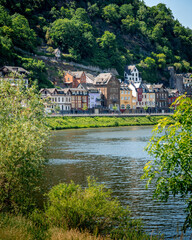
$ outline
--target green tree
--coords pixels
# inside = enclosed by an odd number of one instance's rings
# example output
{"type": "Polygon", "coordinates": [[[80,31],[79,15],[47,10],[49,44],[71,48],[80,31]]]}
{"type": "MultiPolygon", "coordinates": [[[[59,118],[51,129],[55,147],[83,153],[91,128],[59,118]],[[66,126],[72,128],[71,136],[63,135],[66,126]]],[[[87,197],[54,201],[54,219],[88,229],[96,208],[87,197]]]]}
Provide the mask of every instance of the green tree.
{"type": "Polygon", "coordinates": [[[98,39],[99,44],[101,48],[107,51],[110,50],[115,49],[117,47],[116,40],[116,36],[115,34],[108,31],[105,31],[101,38],[98,39]]]}
{"type": "Polygon", "coordinates": [[[131,16],[128,15],[126,18],[127,19],[122,19],[122,29],[127,33],[132,32],[130,33],[135,33],[136,30],[139,26],[139,24],[137,20],[135,20],[135,18],[131,16]]]}
{"type": "Polygon", "coordinates": [[[93,48],[95,42],[93,41],[95,40],[92,33],[92,27],[90,24],[82,22],[76,19],[77,20],[71,19],[73,20],[65,19],[59,19],[55,21],[54,21],[51,27],[48,31],[47,36],[49,43],[51,39],[51,41],[52,45],[56,47],[60,47],[63,52],[69,52],[69,50],[76,53],[77,56],[78,54],[82,57],[86,57],[91,56],[92,52],[92,46],[93,48]]]}
{"type": "Polygon", "coordinates": [[[161,42],[161,38],[162,38],[164,32],[162,27],[161,24],[157,24],[157,26],[156,24],[152,32],[152,39],[157,42],[161,42]]]}
{"type": "Polygon", "coordinates": [[[98,3],[96,3],[92,5],[89,3],[88,4],[88,12],[91,17],[99,16],[100,12],[99,8],[97,4],[98,3]]]}
{"type": "Polygon", "coordinates": [[[155,157],[155,161],[149,161],[144,168],[144,173],[143,178],[148,178],[147,187],[154,179],[155,185],[154,197],[158,198],[158,199],[167,201],[170,195],[174,196],[179,195],[183,200],[186,204],[186,210],[188,213],[186,220],[185,225],[192,226],[192,156],[192,100],[184,96],[180,96],[173,105],[177,106],[176,110],[171,118],[167,118],[160,120],[158,124],[154,129],[154,133],[146,149],[147,149],[148,153],[154,157],[155,157]]]}
{"type": "Polygon", "coordinates": [[[84,23],[90,23],[90,20],[86,10],[82,8],[77,8],[77,11],[76,9],[75,13],[73,17],[73,21],[74,20],[84,23]]]}
{"type": "Polygon", "coordinates": [[[36,87],[26,88],[23,87],[23,81],[19,80],[15,82],[15,86],[5,80],[1,80],[0,87],[0,168],[0,211],[13,210],[11,211],[18,212],[20,211],[25,212],[30,210],[35,202],[35,194],[40,191],[40,182],[46,161],[45,156],[45,149],[48,141],[48,131],[44,121],[44,110],[43,103],[39,95],[36,94],[36,87]]]}
{"type": "Polygon", "coordinates": [[[119,17],[120,17],[118,12],[119,10],[119,9],[118,5],[114,4],[111,4],[107,5],[107,6],[103,8],[103,16],[106,20],[107,22],[112,23],[117,23],[119,19],[119,17]]]}
{"type": "Polygon", "coordinates": [[[15,45],[22,48],[22,49],[31,50],[34,48],[36,41],[36,35],[33,29],[30,28],[28,21],[25,17],[19,14],[14,14],[12,17],[12,23],[13,35],[12,40],[15,45]]]}
{"type": "Polygon", "coordinates": [[[124,4],[120,6],[119,13],[121,17],[121,18],[125,18],[128,16],[126,15],[133,16],[133,6],[130,4],[124,4]]]}

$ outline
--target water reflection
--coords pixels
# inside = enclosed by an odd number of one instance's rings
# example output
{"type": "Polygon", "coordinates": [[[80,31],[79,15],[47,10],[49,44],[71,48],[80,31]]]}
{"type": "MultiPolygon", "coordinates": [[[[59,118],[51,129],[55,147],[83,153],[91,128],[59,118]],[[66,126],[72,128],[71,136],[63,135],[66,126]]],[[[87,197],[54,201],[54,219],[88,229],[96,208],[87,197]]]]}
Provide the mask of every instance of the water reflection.
{"type": "MultiPolygon", "coordinates": [[[[86,176],[93,176],[97,178],[99,183],[105,183],[105,185],[113,190],[113,195],[118,198],[125,205],[129,205],[134,217],[143,219],[145,225],[146,231],[158,233],[159,232],[164,233],[166,238],[174,239],[177,233],[177,226],[181,227],[185,219],[185,215],[183,211],[184,205],[179,199],[170,199],[167,203],[163,203],[152,200],[152,186],[147,191],[145,188],[145,182],[139,179],[143,173],[143,168],[145,164],[150,158],[143,149],[147,144],[152,134],[152,127],[144,127],[107,128],[101,129],[70,130],[54,132],[52,139],[51,151],[52,151],[50,164],[47,168],[47,183],[48,189],[60,182],[65,182],[69,183],[72,179],[76,183],[86,186],[86,176]]],[[[190,232],[188,232],[184,239],[190,239],[190,232]]]]}

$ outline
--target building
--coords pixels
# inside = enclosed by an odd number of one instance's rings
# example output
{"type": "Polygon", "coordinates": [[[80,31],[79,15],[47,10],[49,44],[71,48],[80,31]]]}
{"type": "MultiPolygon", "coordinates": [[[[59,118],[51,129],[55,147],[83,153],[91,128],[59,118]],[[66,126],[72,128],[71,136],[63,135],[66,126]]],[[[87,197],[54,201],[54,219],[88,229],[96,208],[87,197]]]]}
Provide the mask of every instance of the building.
{"type": "Polygon", "coordinates": [[[49,113],[54,112],[58,112],[56,111],[63,113],[72,111],[71,110],[71,97],[72,93],[71,93],[70,89],[63,89],[49,88],[45,88],[40,90],[40,93],[43,99],[45,99],[45,112],[49,113]]]}
{"type": "Polygon", "coordinates": [[[116,77],[111,74],[113,73],[100,73],[95,79],[94,84],[97,89],[102,93],[102,106],[104,109],[108,109],[113,110],[115,106],[116,110],[120,110],[120,82],[116,77]]]}
{"type": "Polygon", "coordinates": [[[127,109],[131,109],[133,108],[132,99],[132,91],[129,87],[127,83],[121,83],[120,88],[120,111],[123,112],[127,109]]]}
{"type": "Polygon", "coordinates": [[[131,82],[136,84],[137,83],[141,83],[142,81],[142,77],[141,79],[140,74],[138,70],[135,65],[128,65],[130,66],[126,66],[124,72],[124,81],[128,83],[132,83],[131,82]]]}
{"type": "Polygon", "coordinates": [[[23,68],[22,67],[12,66],[2,66],[4,67],[0,68],[0,79],[4,79],[12,83],[10,84],[14,86],[15,86],[19,80],[23,80],[26,87],[27,89],[28,85],[28,78],[29,72],[23,68]]]}
{"type": "Polygon", "coordinates": [[[61,56],[61,52],[58,48],[54,50],[53,54],[55,55],[56,59],[59,59],[61,56]]]}
{"type": "Polygon", "coordinates": [[[163,84],[153,84],[152,87],[155,93],[155,104],[156,112],[165,112],[169,110],[168,103],[168,91],[164,88],[163,84]]]}
{"type": "Polygon", "coordinates": [[[86,83],[86,77],[85,72],[81,71],[79,71],[73,72],[69,71],[65,73],[64,76],[64,83],[65,87],[73,88],[77,88],[80,83],[86,83]]]}
{"type": "Polygon", "coordinates": [[[81,89],[87,90],[88,94],[88,109],[99,108],[101,107],[101,94],[99,90],[93,85],[95,84],[89,83],[81,83],[83,84],[79,84],[78,88],[81,89]]]}
{"type": "MultiPolygon", "coordinates": [[[[168,107],[172,107],[171,106],[179,96],[179,91],[176,89],[167,89],[168,93],[168,107]]],[[[176,108],[176,105],[172,106],[175,108],[176,108]]]]}
{"type": "Polygon", "coordinates": [[[88,99],[88,91],[84,89],[78,88],[70,88],[72,94],[71,101],[71,108],[73,112],[75,112],[84,111],[88,109],[88,104],[89,106],[88,99]]]}

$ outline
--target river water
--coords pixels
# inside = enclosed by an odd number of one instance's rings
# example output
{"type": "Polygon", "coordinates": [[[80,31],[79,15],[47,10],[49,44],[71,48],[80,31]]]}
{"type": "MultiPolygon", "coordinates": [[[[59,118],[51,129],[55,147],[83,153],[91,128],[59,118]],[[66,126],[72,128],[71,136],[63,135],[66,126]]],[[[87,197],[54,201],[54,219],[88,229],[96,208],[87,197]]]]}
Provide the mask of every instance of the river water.
{"type": "MultiPolygon", "coordinates": [[[[186,216],[183,210],[184,206],[183,202],[178,198],[170,198],[167,203],[158,202],[152,199],[153,186],[146,190],[145,187],[146,181],[140,179],[143,173],[143,168],[146,162],[152,159],[144,150],[152,134],[152,127],[138,127],[107,128],[93,129],[85,129],[58,131],[54,132],[52,138],[50,163],[47,169],[47,181],[46,185],[50,188],[54,185],[63,182],[69,183],[72,179],[76,183],[86,187],[86,180],[88,176],[92,176],[96,177],[99,183],[104,183],[106,187],[112,189],[114,196],[118,198],[123,205],[129,205],[134,217],[143,219],[145,230],[151,234],[164,234],[165,239],[180,239],[181,231],[181,227],[186,216]]],[[[191,239],[192,232],[188,231],[183,239],[191,239]]]]}

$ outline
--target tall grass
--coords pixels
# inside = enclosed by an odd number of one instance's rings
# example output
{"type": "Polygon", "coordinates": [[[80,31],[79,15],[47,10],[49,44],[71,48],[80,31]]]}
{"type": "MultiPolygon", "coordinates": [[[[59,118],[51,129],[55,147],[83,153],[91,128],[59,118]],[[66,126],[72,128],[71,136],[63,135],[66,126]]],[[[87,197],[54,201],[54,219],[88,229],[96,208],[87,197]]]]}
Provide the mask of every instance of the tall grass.
{"type": "Polygon", "coordinates": [[[89,128],[108,127],[129,126],[153,125],[157,124],[158,120],[164,118],[163,116],[144,116],[140,117],[48,117],[46,120],[49,127],[54,130],[68,129],[77,128],[89,128]]]}

